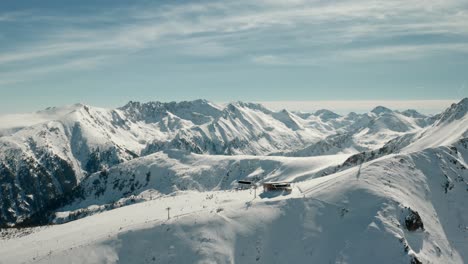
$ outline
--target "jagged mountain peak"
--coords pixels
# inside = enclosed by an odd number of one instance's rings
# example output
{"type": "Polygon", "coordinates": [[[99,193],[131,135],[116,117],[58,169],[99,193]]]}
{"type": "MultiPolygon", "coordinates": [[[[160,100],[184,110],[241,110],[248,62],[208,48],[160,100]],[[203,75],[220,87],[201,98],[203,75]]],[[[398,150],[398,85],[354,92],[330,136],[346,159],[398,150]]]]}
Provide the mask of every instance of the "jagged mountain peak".
{"type": "Polygon", "coordinates": [[[226,109],[232,109],[240,107],[241,108],[248,108],[253,110],[257,110],[266,113],[271,113],[271,111],[262,105],[258,103],[235,101],[237,102],[232,102],[227,104],[225,108],[226,109]]]}
{"type": "Polygon", "coordinates": [[[215,108],[219,110],[220,108],[207,100],[203,99],[195,99],[197,100],[187,101],[183,101],[177,102],[173,101],[165,104],[168,108],[182,108],[198,110],[205,107],[210,108],[215,108]]]}
{"type": "Polygon", "coordinates": [[[141,106],[141,102],[137,101],[132,101],[132,100],[128,102],[128,103],[121,107],[119,108],[123,109],[136,108],[141,106]]]}
{"type": "Polygon", "coordinates": [[[169,102],[151,101],[144,103],[136,101],[129,101],[128,103],[118,109],[126,110],[134,108],[139,108],[162,109],[168,109],[177,107],[178,108],[189,108],[201,106],[219,108],[207,100],[203,99],[195,99],[197,100],[187,101],[183,101],[177,102],[175,101],[169,102]]]}
{"type": "Polygon", "coordinates": [[[417,110],[413,109],[408,109],[400,113],[404,115],[405,116],[415,118],[426,118],[427,116],[420,113],[417,110]]]}
{"type": "Polygon", "coordinates": [[[371,121],[368,127],[369,127],[369,132],[375,133],[379,133],[387,130],[398,132],[407,132],[415,128],[412,124],[403,119],[400,118],[396,115],[382,115],[377,118],[371,121]]]}
{"type": "Polygon", "coordinates": [[[371,112],[378,115],[390,113],[394,112],[392,110],[386,107],[382,106],[378,106],[374,108],[371,112]]]}
{"type": "Polygon", "coordinates": [[[281,122],[287,126],[289,128],[293,130],[296,130],[303,129],[303,128],[298,119],[296,115],[292,113],[285,109],[282,110],[276,113],[273,113],[272,116],[277,120],[281,122]]]}
{"type": "Polygon", "coordinates": [[[222,112],[222,108],[204,99],[190,101],[172,102],[165,103],[157,101],[152,101],[144,103],[131,101],[124,106],[119,108],[127,114],[127,116],[133,120],[142,121],[149,123],[157,123],[170,113],[182,119],[190,121],[197,125],[206,123],[220,116],[222,112]]]}
{"type": "Polygon", "coordinates": [[[337,114],[332,111],[325,109],[320,109],[314,113],[314,115],[320,117],[322,120],[327,121],[331,119],[335,119],[341,117],[341,116],[337,114]]]}
{"type": "Polygon", "coordinates": [[[449,108],[439,115],[437,117],[437,124],[448,122],[450,122],[454,120],[460,119],[466,116],[468,111],[468,97],[463,99],[460,102],[452,104],[449,108]]]}
{"type": "Polygon", "coordinates": [[[277,112],[277,114],[279,114],[290,117],[295,116],[296,116],[295,114],[291,112],[286,109],[283,109],[277,112]]]}

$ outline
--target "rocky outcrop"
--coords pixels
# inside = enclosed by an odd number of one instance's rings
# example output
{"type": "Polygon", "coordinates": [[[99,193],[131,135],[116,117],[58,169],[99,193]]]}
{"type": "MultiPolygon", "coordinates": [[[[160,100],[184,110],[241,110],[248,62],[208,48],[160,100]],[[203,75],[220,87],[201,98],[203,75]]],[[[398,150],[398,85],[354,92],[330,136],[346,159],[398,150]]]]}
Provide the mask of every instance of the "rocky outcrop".
{"type": "Polygon", "coordinates": [[[405,208],[404,217],[404,225],[408,231],[411,231],[424,230],[424,225],[422,220],[421,217],[417,211],[415,211],[408,207],[409,208],[405,208]]]}

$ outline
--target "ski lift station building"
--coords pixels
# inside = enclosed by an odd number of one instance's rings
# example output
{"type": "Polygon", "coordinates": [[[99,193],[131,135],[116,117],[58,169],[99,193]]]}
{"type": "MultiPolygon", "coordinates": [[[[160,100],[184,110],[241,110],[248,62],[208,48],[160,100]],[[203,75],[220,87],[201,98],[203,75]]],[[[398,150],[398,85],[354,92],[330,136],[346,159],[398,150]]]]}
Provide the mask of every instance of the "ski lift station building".
{"type": "Polygon", "coordinates": [[[288,182],[267,182],[263,183],[263,188],[265,192],[270,191],[282,191],[291,192],[292,190],[291,184],[288,182]]]}

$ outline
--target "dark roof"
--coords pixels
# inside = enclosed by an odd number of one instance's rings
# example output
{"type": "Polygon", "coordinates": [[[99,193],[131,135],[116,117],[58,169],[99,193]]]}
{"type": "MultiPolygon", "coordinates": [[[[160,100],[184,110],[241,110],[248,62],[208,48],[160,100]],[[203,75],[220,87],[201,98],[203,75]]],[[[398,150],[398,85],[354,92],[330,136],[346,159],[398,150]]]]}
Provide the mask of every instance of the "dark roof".
{"type": "Polygon", "coordinates": [[[247,181],[239,180],[238,183],[243,184],[252,184],[252,182],[251,181],[247,181]]]}

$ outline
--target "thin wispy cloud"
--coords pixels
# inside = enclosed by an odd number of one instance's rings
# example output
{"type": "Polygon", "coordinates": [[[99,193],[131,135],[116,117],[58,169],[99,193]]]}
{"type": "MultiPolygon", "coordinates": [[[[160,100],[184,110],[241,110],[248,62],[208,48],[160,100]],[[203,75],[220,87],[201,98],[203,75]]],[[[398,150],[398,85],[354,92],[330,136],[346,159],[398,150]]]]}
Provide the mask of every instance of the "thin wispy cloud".
{"type": "Polygon", "coordinates": [[[425,56],[449,52],[463,53],[468,54],[468,45],[461,43],[449,43],[447,44],[431,44],[417,45],[419,44],[407,45],[381,46],[368,48],[351,49],[337,54],[337,58],[344,59],[363,60],[367,61],[371,59],[379,59],[386,58],[389,60],[407,60],[416,59],[425,56]]]}
{"type": "MultiPolygon", "coordinates": [[[[128,21],[122,25],[111,25],[107,27],[99,27],[95,30],[86,29],[82,30],[81,49],[92,49],[97,47],[88,43],[101,43],[112,42],[115,47],[122,48],[137,48],[146,47],[163,37],[184,37],[195,34],[209,34],[234,33],[251,30],[277,30],[281,32],[281,26],[295,30],[295,26],[320,24],[338,21],[338,25],[326,24],[331,34],[335,34],[335,38],[346,37],[344,38],[361,37],[379,32],[387,38],[389,33],[395,35],[413,33],[423,34],[427,33],[468,34],[466,24],[468,13],[450,9],[457,7],[458,1],[447,1],[434,3],[397,1],[371,1],[331,2],[327,4],[320,2],[310,2],[295,1],[291,3],[285,2],[280,4],[276,1],[262,1],[252,5],[247,2],[231,3],[193,4],[169,6],[153,10],[140,10],[142,15],[138,18],[138,10],[133,10],[119,19],[128,21]],[[395,17],[406,17],[402,24],[394,24],[395,17]],[[427,12],[431,13],[429,17],[420,15],[427,12]],[[367,20],[360,22],[360,18],[367,20]]],[[[66,27],[62,35],[67,36],[70,28],[66,27]]],[[[61,53],[62,49],[57,49],[57,53],[61,53]]],[[[317,33],[326,34],[323,30],[317,33]]],[[[313,27],[310,33],[315,33],[313,27]]],[[[322,39],[319,34],[316,39],[322,39]]],[[[106,19],[104,14],[101,18],[106,19]]],[[[111,12],[109,16],[115,15],[111,12]]]]}
{"type": "Polygon", "coordinates": [[[40,67],[34,67],[30,68],[17,72],[13,71],[0,73],[0,85],[4,85],[17,83],[22,82],[29,79],[47,74],[65,71],[69,71],[90,70],[95,69],[101,65],[103,65],[107,62],[111,61],[108,56],[95,56],[91,57],[86,57],[74,58],[68,59],[62,62],[40,67]]]}

